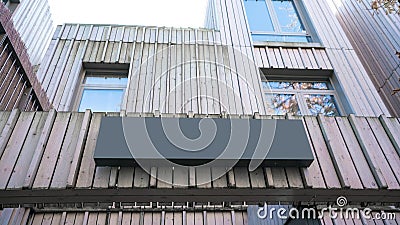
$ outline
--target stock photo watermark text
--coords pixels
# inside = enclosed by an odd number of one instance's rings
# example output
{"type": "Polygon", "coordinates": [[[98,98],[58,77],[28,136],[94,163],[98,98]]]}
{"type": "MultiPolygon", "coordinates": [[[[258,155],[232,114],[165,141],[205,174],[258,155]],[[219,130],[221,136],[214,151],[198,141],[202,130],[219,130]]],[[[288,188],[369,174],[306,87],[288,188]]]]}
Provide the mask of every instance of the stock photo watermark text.
{"type": "Polygon", "coordinates": [[[373,219],[396,220],[396,213],[392,212],[379,211],[374,211],[370,208],[366,207],[364,208],[360,208],[347,206],[347,199],[343,196],[339,196],[336,201],[336,205],[330,205],[326,207],[319,209],[308,207],[303,207],[299,208],[293,207],[287,207],[276,205],[272,205],[268,206],[265,202],[264,206],[260,206],[257,211],[257,215],[259,219],[272,219],[276,218],[284,220],[291,219],[321,219],[326,216],[332,219],[362,219],[373,219]]]}

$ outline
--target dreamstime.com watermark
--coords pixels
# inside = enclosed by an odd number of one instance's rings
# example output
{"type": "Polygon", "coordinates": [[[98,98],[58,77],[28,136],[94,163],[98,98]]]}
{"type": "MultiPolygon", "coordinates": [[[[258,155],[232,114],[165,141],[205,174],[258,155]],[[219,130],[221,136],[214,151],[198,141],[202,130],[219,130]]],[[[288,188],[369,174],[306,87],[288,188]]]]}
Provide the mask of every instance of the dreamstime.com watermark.
{"type": "Polygon", "coordinates": [[[343,196],[339,196],[336,201],[337,207],[330,205],[321,209],[309,208],[305,207],[300,209],[296,208],[274,207],[268,207],[267,204],[257,210],[257,214],[258,218],[263,219],[272,219],[277,218],[285,220],[290,218],[291,219],[321,219],[326,216],[328,216],[333,219],[339,218],[342,219],[358,219],[362,218],[367,219],[374,219],[395,220],[396,216],[395,212],[386,212],[382,211],[378,212],[373,212],[372,208],[364,208],[346,207],[347,203],[347,199],[343,196]]]}

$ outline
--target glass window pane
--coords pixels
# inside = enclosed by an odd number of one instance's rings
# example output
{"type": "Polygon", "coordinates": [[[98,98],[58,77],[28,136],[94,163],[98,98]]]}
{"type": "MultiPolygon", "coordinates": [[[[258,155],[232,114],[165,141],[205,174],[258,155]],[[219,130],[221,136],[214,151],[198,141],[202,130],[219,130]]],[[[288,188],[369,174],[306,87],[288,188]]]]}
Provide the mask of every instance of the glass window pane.
{"type": "Polygon", "coordinates": [[[265,85],[265,88],[276,89],[296,90],[328,90],[329,88],[328,83],[326,82],[302,82],[284,81],[267,81],[265,85]]]}
{"type": "Polygon", "coordinates": [[[267,112],[268,114],[279,115],[283,115],[287,113],[297,115],[301,115],[300,109],[295,95],[293,94],[273,94],[268,93],[266,94],[267,104],[267,112]]]}
{"type": "Polygon", "coordinates": [[[323,114],[327,116],[335,116],[339,115],[335,101],[334,96],[332,95],[326,95],[310,94],[306,94],[308,95],[304,95],[309,112],[313,115],[323,114]]]}
{"type": "Polygon", "coordinates": [[[87,109],[91,109],[94,112],[115,112],[120,111],[121,104],[122,100],[123,90],[121,89],[84,89],[83,91],[82,98],[80,103],[79,110],[81,112],[87,109]]]}
{"type": "Polygon", "coordinates": [[[301,90],[329,90],[327,82],[302,82],[299,87],[300,87],[301,90]]]}
{"type": "Polygon", "coordinates": [[[89,74],[85,76],[84,82],[85,84],[96,85],[105,85],[103,84],[110,85],[121,85],[126,86],[127,82],[127,77],[126,75],[122,75],[116,74],[115,75],[111,74],[103,74],[105,75],[99,74],[89,74]]]}
{"type": "Polygon", "coordinates": [[[270,32],[274,31],[274,30],[270,15],[266,5],[265,1],[261,0],[257,1],[253,0],[246,0],[248,1],[244,1],[244,4],[248,21],[250,28],[251,31],[268,31],[270,32]]]}
{"type": "Polygon", "coordinates": [[[301,22],[292,0],[273,0],[272,3],[282,32],[304,33],[306,33],[306,31],[303,26],[301,22]]]}
{"type": "Polygon", "coordinates": [[[272,89],[283,89],[290,90],[297,89],[295,86],[300,84],[298,82],[294,82],[278,81],[268,81],[268,86],[272,89]]]}

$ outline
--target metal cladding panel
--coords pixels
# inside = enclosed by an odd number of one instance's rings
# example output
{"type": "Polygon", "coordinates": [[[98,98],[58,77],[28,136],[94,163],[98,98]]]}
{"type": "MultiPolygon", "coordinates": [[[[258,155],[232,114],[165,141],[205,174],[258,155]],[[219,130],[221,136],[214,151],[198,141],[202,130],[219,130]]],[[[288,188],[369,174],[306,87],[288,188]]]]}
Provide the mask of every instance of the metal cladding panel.
{"type": "Polygon", "coordinates": [[[138,117],[103,117],[101,124],[94,155],[94,159],[97,166],[130,166],[138,164],[142,166],[172,166],[176,165],[189,166],[198,166],[202,165],[219,166],[250,165],[308,167],[314,159],[303,124],[301,120],[248,119],[197,118],[170,118],[138,117]]]}

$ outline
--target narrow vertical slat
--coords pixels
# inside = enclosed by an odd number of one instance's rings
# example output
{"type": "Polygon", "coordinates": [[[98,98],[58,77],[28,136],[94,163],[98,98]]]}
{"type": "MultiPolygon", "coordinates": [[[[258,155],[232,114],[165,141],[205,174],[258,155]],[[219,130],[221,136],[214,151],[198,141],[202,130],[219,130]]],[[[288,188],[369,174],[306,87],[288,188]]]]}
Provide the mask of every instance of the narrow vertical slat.
{"type": "Polygon", "coordinates": [[[211,171],[210,167],[206,167],[202,166],[203,167],[197,167],[196,170],[196,186],[199,188],[210,188],[212,187],[211,182],[211,171]]]}
{"type": "Polygon", "coordinates": [[[331,117],[326,117],[319,115],[318,118],[321,128],[324,137],[327,142],[327,146],[330,154],[333,160],[337,173],[342,185],[347,188],[362,189],[363,187],[357,173],[351,157],[349,153],[346,149],[347,147],[342,137],[339,129],[336,123],[335,118],[331,117]]]}
{"type": "Polygon", "coordinates": [[[104,115],[100,113],[94,113],[91,120],[90,125],[89,131],[87,137],[84,150],[82,156],[81,162],[79,166],[79,172],[77,178],[76,184],[76,188],[87,188],[91,186],[94,175],[95,169],[95,163],[93,157],[95,147],[100,126],[101,118],[104,115]]]}
{"type": "Polygon", "coordinates": [[[3,153],[0,158],[0,189],[5,189],[13,171],[23,145],[27,135],[32,122],[34,118],[35,114],[34,112],[23,112],[19,117],[11,136],[7,144],[3,153]]]}
{"type": "Polygon", "coordinates": [[[355,133],[358,138],[360,144],[364,154],[374,175],[377,179],[378,184],[380,187],[395,188],[399,188],[399,185],[395,178],[395,177],[383,154],[381,149],[375,138],[371,129],[368,125],[366,119],[364,118],[355,117],[354,115],[350,115],[349,119],[355,133]]]}
{"type": "Polygon", "coordinates": [[[50,184],[58,158],[60,151],[64,138],[71,115],[71,113],[58,113],[55,119],[53,127],[45,148],[42,157],[39,161],[40,161],[37,172],[35,175],[35,179],[33,183],[33,189],[41,189],[48,188],[50,184]]]}
{"type": "Polygon", "coordinates": [[[81,126],[79,126],[83,123],[84,113],[74,113],[71,115],[71,119],[66,132],[65,136],[58,158],[57,162],[55,166],[54,174],[51,183],[50,188],[65,188],[67,185],[67,180],[69,175],[71,163],[73,159],[74,153],[78,140],[79,131],[81,130],[81,126]]]}
{"type": "Polygon", "coordinates": [[[316,118],[305,116],[305,120],[309,133],[312,143],[314,147],[315,153],[319,163],[321,170],[323,176],[327,187],[330,188],[340,188],[341,186],[330,156],[323,137],[322,133],[320,129],[316,118]]]}
{"type": "Polygon", "coordinates": [[[140,167],[135,167],[134,182],[134,187],[137,187],[144,188],[149,186],[149,182],[150,178],[148,173],[140,167]]]}
{"type": "Polygon", "coordinates": [[[2,155],[5,148],[11,135],[19,116],[20,112],[18,109],[14,109],[11,113],[7,120],[7,121],[3,127],[2,131],[0,135],[0,156],[2,155]]]}
{"type": "Polygon", "coordinates": [[[265,188],[266,186],[263,170],[262,168],[258,168],[255,170],[250,172],[250,177],[251,187],[254,188],[265,188]]]}
{"type": "Polygon", "coordinates": [[[40,134],[40,138],[33,155],[28,169],[26,175],[25,179],[23,183],[23,187],[27,188],[31,188],[40,165],[40,162],[44,153],[49,137],[51,134],[52,127],[56,117],[56,112],[55,110],[51,110],[48,115],[42,131],[40,134]]]}
{"type": "Polygon", "coordinates": [[[73,150],[73,154],[70,163],[69,171],[68,176],[66,182],[66,186],[69,187],[74,187],[77,179],[79,169],[78,167],[81,163],[83,151],[85,146],[85,144],[89,130],[89,127],[92,116],[92,114],[90,110],[86,110],[84,114],[84,115],[81,128],[80,128],[75,149],[73,150]]]}
{"type": "Polygon", "coordinates": [[[121,167],[121,168],[118,174],[118,187],[121,188],[128,188],[132,187],[133,183],[134,169],[134,167],[121,167]]]}
{"type": "Polygon", "coordinates": [[[173,182],[172,177],[173,179],[172,172],[172,167],[159,167],[157,171],[157,180],[158,178],[157,187],[160,188],[172,188],[172,184],[173,182]]]}
{"type": "Polygon", "coordinates": [[[369,189],[377,189],[378,185],[373,175],[366,159],[354,133],[351,127],[350,123],[347,118],[341,117],[336,117],[336,121],[337,123],[343,138],[345,140],[347,148],[353,160],[353,162],[356,168],[361,181],[363,184],[364,188],[369,189]]]}

